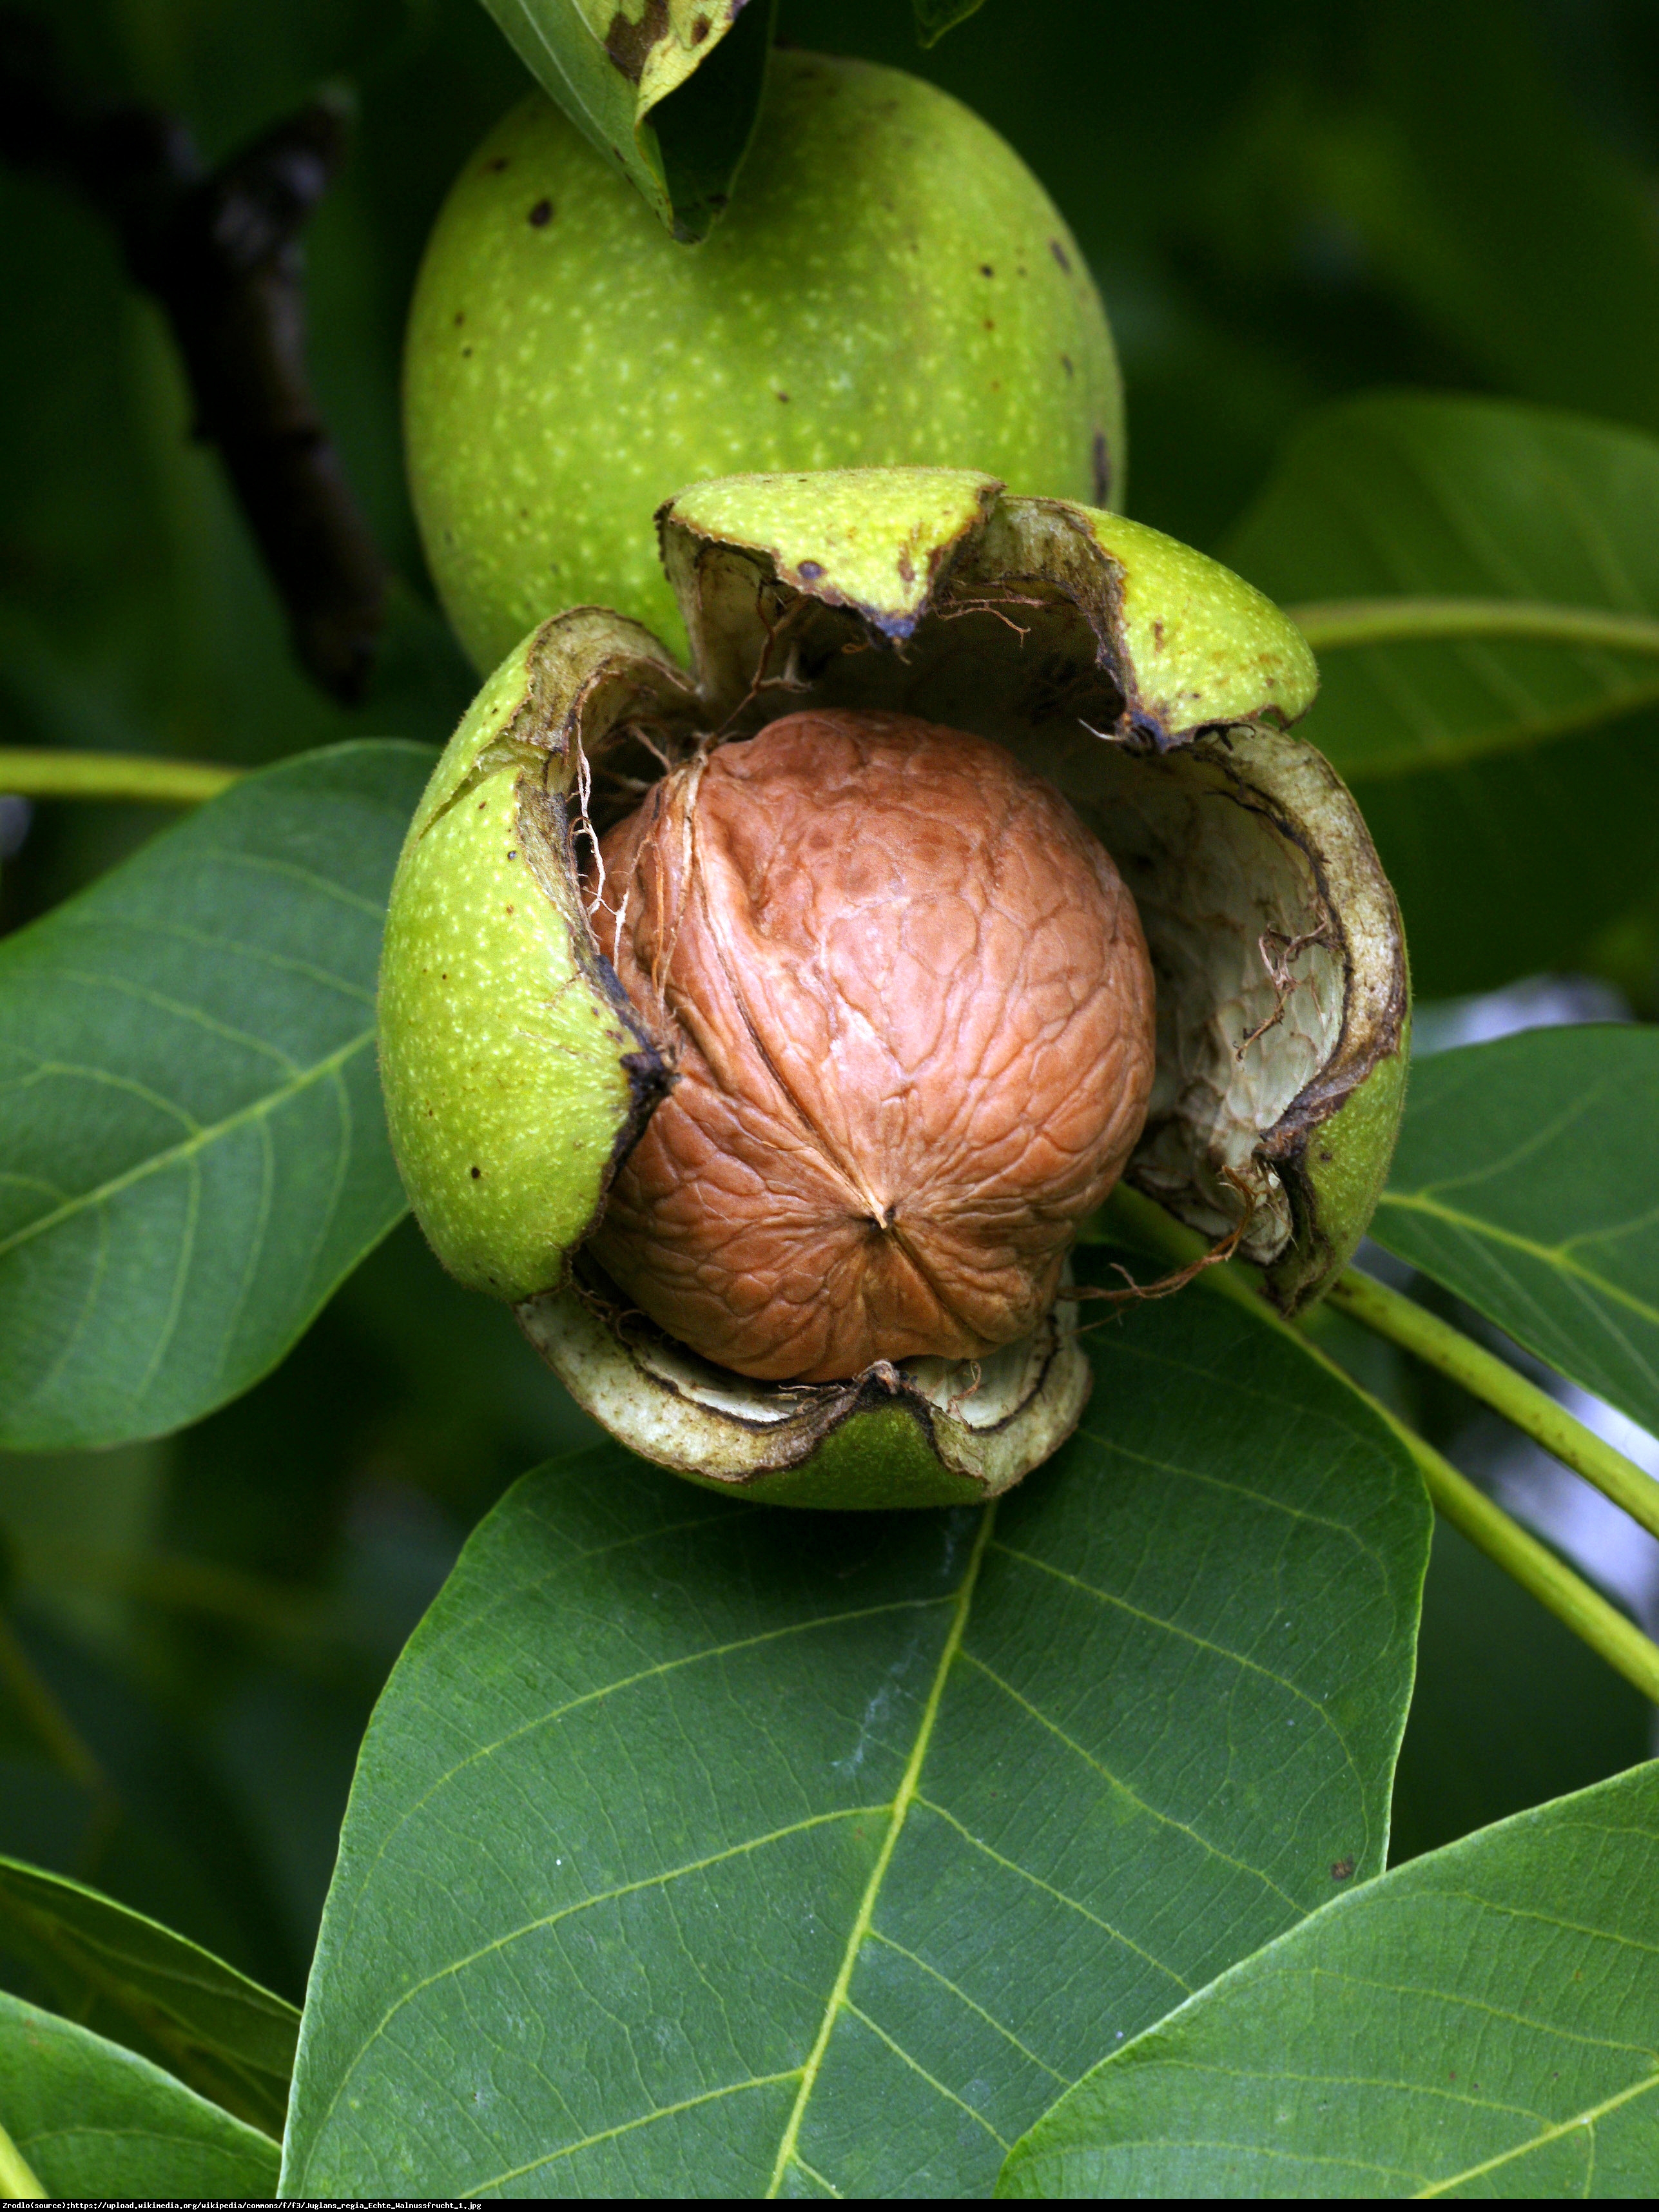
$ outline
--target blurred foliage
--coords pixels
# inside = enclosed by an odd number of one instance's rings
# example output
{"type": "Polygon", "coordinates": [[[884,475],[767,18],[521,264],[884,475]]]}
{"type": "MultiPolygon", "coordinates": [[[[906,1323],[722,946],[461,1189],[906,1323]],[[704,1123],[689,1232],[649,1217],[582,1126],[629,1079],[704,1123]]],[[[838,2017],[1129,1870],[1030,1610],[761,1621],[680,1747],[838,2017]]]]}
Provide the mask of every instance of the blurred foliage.
{"type": "MultiPolygon", "coordinates": [[[[1391,0],[1352,11],[1301,0],[1079,8],[1073,0],[994,0],[926,52],[895,0],[781,0],[782,36],[918,70],[960,95],[1010,137],[1056,197],[1106,290],[1130,386],[1132,511],[1203,546],[1219,544],[1310,409],[1356,392],[1401,385],[1533,398],[1659,430],[1659,13],[1635,0],[1391,0]]],[[[1,1583],[15,1638],[0,1654],[0,1850],[94,1880],[298,1996],[365,1717],[391,1660],[479,1513],[521,1469],[582,1439],[586,1424],[518,1341],[510,1317],[452,1286],[406,1225],[374,1255],[281,1370],[237,1404],[164,1443],[93,1458],[0,1460],[1,1583]]],[[[369,702],[351,714],[321,701],[288,661],[283,629],[209,453],[191,441],[186,399],[155,312],[130,292],[98,222],[52,185],[0,174],[0,742],[176,750],[253,763],[353,733],[441,739],[469,693],[468,673],[433,609],[400,477],[397,404],[398,330],[422,240],[453,172],[526,81],[519,62],[476,0],[33,0],[89,85],[174,108],[216,158],[328,81],[356,100],[355,150],[308,232],[312,353],[320,398],[398,580],[385,659],[369,702]]],[[[1430,1580],[1419,1705],[1407,1742],[1397,1850],[1409,1850],[1635,1755],[1642,1717],[1509,1585],[1443,1533],[1430,1580]]],[[[1504,919],[1551,867],[1594,876],[1595,837],[1564,856],[1556,842],[1562,783],[1596,779],[1595,822],[1625,843],[1651,838],[1651,812],[1625,804],[1632,731],[1540,749],[1534,808],[1496,829],[1480,981],[1536,964],[1541,947],[1504,919]]],[[[42,807],[0,884],[0,927],[40,913],[156,826],[137,809],[42,807]]],[[[1594,951],[1644,1012],[1659,1008],[1654,923],[1640,907],[1608,922],[1594,951]]],[[[1478,822],[1482,795],[1474,771],[1455,796],[1478,822]]]]}
{"type": "Polygon", "coordinates": [[[1650,1709],[1641,1697],[1444,1521],[1437,1521],[1419,1633],[1418,1686],[1396,1773],[1389,1863],[1398,1863],[1516,1812],[1576,1790],[1638,1763],[1648,1755],[1650,1709]]]}

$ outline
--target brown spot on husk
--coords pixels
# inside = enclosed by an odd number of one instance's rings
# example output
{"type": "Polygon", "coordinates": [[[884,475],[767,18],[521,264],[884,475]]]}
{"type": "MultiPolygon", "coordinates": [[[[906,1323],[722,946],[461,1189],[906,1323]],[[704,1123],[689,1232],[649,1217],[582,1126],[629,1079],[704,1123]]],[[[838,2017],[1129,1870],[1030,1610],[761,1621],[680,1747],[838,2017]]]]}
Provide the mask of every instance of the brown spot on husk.
{"type": "Polygon", "coordinates": [[[669,35],[668,0],[648,0],[640,21],[632,21],[620,7],[614,14],[604,40],[606,55],[617,69],[630,82],[638,86],[653,49],[669,35]]]}

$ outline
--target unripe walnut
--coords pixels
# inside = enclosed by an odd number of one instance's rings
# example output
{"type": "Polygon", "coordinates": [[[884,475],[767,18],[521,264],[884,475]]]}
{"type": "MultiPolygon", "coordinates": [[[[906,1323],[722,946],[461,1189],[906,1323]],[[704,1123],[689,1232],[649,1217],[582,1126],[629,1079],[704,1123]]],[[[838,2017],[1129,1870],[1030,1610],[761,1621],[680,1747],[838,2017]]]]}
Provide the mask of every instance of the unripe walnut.
{"type": "Polygon", "coordinates": [[[1108,1194],[1142,1129],[1154,1073],[1154,988],[1139,917],[1110,859],[1058,793],[993,743],[897,713],[821,709],[793,714],[672,772],[604,842],[598,937],[678,1079],[619,1170],[591,1249],[614,1281],[666,1333],[716,1364],[757,1378],[824,1382],[916,1355],[978,1358],[1028,1334],[1051,1309],[1077,1224],[1108,1194]]]}
{"type": "MultiPolygon", "coordinates": [[[[434,230],[411,309],[404,386],[410,479],[424,544],[447,611],[480,666],[494,665],[551,605],[595,603],[628,611],[671,638],[681,619],[657,557],[652,510],[677,488],[736,466],[774,470],[932,458],[962,460],[1050,494],[1107,501],[1124,454],[1121,383],[1104,313],[1079,249],[1035,176],[987,125],[939,88],[884,66],[781,49],[771,56],[761,115],[731,208],[702,245],[676,243],[606,151],[540,96],[517,107],[466,165],[434,230]]],[[[611,21],[662,20],[660,0],[638,0],[611,21]]]]}

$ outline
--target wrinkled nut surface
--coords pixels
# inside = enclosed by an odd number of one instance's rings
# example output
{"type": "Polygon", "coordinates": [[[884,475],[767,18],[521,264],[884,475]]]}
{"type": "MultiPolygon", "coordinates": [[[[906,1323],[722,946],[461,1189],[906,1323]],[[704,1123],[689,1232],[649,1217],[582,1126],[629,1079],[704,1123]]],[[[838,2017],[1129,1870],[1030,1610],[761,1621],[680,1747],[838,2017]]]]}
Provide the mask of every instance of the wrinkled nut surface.
{"type": "Polygon", "coordinates": [[[600,943],[678,1073],[620,1170],[591,1248],[602,1267],[658,1325],[704,1357],[751,1377],[819,1382],[918,1355],[976,1358],[1025,1334],[1050,1310],[1077,1223],[1105,1199],[1141,1132],[1154,1073],[1154,986],[1138,913],[1110,859],[1058,793],[988,741],[896,713],[847,710],[797,713],[672,772],[603,841],[604,884],[594,916],[600,943]]]}

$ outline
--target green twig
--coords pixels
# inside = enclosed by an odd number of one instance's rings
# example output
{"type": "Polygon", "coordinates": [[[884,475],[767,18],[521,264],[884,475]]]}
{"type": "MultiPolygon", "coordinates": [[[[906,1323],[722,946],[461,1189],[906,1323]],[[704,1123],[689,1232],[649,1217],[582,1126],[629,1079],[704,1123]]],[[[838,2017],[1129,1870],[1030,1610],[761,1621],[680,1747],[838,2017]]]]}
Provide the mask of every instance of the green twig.
{"type": "Polygon", "coordinates": [[[1349,1269],[1328,1293],[1330,1304],[1449,1377],[1585,1479],[1654,1535],[1659,1537],[1659,1483],[1568,1413],[1556,1401],[1505,1362],[1420,1304],[1368,1276],[1349,1269]]]}
{"type": "Polygon", "coordinates": [[[139,754],[50,749],[0,748],[0,793],[27,798],[64,798],[125,801],[170,805],[195,805],[216,797],[243,775],[241,770],[214,763],[139,754]]]}
{"type": "Polygon", "coordinates": [[[1302,1336],[1309,1352],[1332,1372],[1342,1376],[1389,1426],[1417,1462],[1435,1508],[1602,1659],[1653,1702],[1659,1703],[1659,1648],[1621,1612],[1465,1477],[1419,1434],[1364,1389],[1320,1346],[1302,1336]]]}
{"type": "Polygon", "coordinates": [[[0,2124],[0,2200],[45,2200],[46,2192],[3,2127],[0,2124]]]}
{"type": "Polygon", "coordinates": [[[1572,647],[1611,649],[1659,658],[1659,620],[1601,609],[1513,599],[1402,596],[1304,604],[1286,610],[1316,653],[1374,644],[1452,639],[1504,638],[1572,647]]]}

